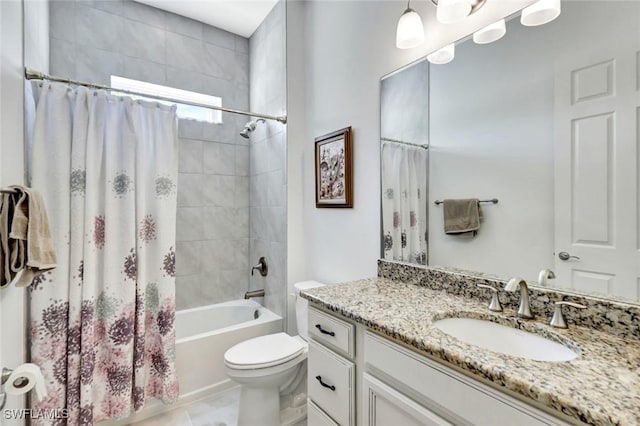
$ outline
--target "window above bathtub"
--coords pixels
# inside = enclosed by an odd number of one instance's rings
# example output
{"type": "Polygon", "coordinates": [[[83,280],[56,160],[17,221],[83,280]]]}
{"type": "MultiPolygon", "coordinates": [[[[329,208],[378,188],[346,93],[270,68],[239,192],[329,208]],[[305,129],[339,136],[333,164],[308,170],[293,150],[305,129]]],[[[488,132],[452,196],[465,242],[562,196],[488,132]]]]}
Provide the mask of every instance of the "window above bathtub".
{"type": "MultiPolygon", "coordinates": [[[[215,96],[174,88],[113,75],[111,77],[111,88],[116,89],[113,93],[117,93],[117,89],[141,93],[173,99],[186,102],[192,102],[220,107],[222,106],[222,98],[215,96]]],[[[212,123],[222,123],[222,118],[221,111],[201,107],[177,103],[177,114],[179,118],[192,119],[212,123]]],[[[142,96],[136,96],[128,95],[135,99],[142,99],[169,105],[175,104],[172,102],[159,100],[142,96]]]]}

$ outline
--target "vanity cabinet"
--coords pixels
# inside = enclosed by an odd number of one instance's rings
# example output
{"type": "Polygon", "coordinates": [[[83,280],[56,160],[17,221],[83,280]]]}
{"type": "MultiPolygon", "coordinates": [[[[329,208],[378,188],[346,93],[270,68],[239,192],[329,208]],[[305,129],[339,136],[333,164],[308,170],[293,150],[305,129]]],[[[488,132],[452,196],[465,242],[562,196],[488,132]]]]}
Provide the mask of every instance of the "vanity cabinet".
{"type": "Polygon", "coordinates": [[[375,426],[400,425],[404,426],[501,425],[535,426],[548,425],[564,426],[570,424],[535,407],[429,358],[406,348],[359,325],[355,325],[344,319],[314,308],[309,309],[309,333],[308,388],[308,425],[375,426]]]}
{"type": "MultiPolygon", "coordinates": [[[[490,387],[439,363],[420,355],[376,334],[366,331],[364,338],[364,350],[365,370],[373,375],[377,375],[382,381],[386,381],[400,394],[409,395],[433,416],[431,422],[421,424],[442,425],[516,425],[520,426],[565,425],[569,424],[534,407],[490,387]]],[[[363,425],[383,424],[371,421],[372,400],[370,395],[363,395],[362,401],[368,408],[363,425]]]]}
{"type": "Polygon", "coordinates": [[[348,322],[310,307],[308,322],[309,328],[308,333],[310,337],[308,359],[308,387],[309,409],[312,413],[308,418],[308,426],[315,426],[331,424],[337,424],[343,426],[350,426],[355,425],[355,413],[356,407],[355,390],[355,381],[356,377],[354,360],[355,342],[355,326],[348,322]]]}

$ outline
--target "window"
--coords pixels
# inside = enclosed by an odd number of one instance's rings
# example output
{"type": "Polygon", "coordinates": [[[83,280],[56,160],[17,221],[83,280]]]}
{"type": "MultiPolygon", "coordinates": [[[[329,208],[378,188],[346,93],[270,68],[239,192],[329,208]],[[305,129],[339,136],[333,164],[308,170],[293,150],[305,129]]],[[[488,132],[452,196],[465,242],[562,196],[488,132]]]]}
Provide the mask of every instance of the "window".
{"type": "MultiPolygon", "coordinates": [[[[115,93],[117,94],[117,89],[174,99],[178,101],[193,102],[220,107],[222,106],[222,99],[218,97],[169,87],[112,75],[111,78],[111,87],[116,89],[115,93]]],[[[177,103],[177,113],[178,117],[192,119],[214,123],[222,123],[221,111],[195,106],[177,103]]],[[[135,96],[122,93],[135,99],[143,99],[172,106],[173,102],[159,100],[142,96],[135,96]]]]}

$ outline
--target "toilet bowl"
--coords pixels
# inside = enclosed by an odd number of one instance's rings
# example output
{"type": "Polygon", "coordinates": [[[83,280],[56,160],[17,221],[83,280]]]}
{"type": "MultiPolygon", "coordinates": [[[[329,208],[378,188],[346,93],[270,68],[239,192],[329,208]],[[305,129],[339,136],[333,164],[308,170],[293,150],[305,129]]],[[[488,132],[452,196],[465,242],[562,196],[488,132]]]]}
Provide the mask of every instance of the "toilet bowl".
{"type": "Polygon", "coordinates": [[[300,336],[291,336],[282,332],[258,337],[239,343],[225,352],[224,358],[227,376],[241,385],[238,422],[238,426],[277,426],[281,425],[280,412],[280,399],[281,393],[291,392],[301,380],[306,380],[306,360],[308,351],[306,322],[308,302],[298,295],[301,290],[322,286],[324,285],[313,280],[295,284],[296,296],[296,315],[300,336]]]}

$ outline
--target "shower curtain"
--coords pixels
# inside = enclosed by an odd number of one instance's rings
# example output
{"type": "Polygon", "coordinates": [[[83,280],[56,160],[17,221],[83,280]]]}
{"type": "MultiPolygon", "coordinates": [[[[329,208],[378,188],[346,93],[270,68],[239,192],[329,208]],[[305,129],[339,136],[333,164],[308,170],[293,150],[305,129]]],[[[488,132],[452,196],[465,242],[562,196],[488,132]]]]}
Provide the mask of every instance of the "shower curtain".
{"type": "Polygon", "coordinates": [[[427,264],[427,234],[428,230],[427,213],[427,183],[428,151],[421,147],[414,147],[391,142],[382,142],[382,198],[383,242],[384,258],[389,259],[421,264],[427,264]]]}
{"type": "MultiPolygon", "coordinates": [[[[39,89],[31,150],[31,185],[43,194],[49,215],[58,261],[57,269],[35,278],[30,287],[31,360],[42,368],[46,379],[48,396],[33,409],[67,409],[68,419],[58,419],[56,424],[89,425],[107,418],[121,418],[141,409],[147,398],[156,397],[169,404],[177,399],[178,387],[174,364],[176,179],[177,175],[177,123],[175,108],[111,95],[105,92],[45,82],[39,89]]],[[[42,419],[35,424],[51,424],[50,420],[42,419]]]]}

